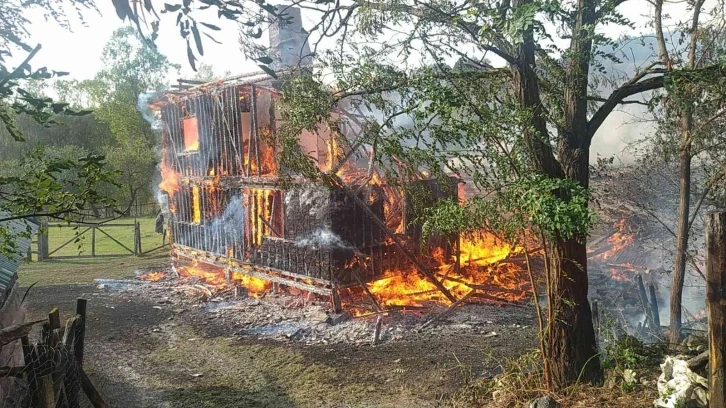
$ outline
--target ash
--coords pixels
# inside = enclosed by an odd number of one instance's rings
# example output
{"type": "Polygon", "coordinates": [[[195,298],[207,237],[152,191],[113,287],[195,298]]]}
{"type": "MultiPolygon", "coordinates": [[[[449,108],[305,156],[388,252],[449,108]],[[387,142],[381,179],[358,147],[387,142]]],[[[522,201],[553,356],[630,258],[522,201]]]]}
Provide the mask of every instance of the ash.
{"type": "MultiPolygon", "coordinates": [[[[248,295],[242,288],[218,290],[195,279],[177,278],[170,267],[154,268],[154,272],[164,271],[165,277],[156,281],[144,280],[144,271],[139,271],[136,279],[122,280],[99,279],[96,283],[98,289],[106,291],[111,296],[122,296],[129,294],[146,298],[158,304],[153,308],[167,309],[178,315],[191,314],[196,319],[199,315],[209,323],[221,323],[239,338],[268,339],[305,345],[346,343],[354,345],[373,344],[377,315],[352,316],[348,311],[337,315],[330,310],[330,303],[316,298],[311,294],[266,294],[258,298],[248,295]]],[[[490,337],[506,337],[520,331],[524,334],[533,332],[534,316],[530,307],[521,305],[468,304],[449,312],[443,317],[430,321],[448,307],[442,306],[407,311],[395,310],[384,316],[378,343],[404,341],[412,336],[462,334],[482,335],[490,337]]]]}

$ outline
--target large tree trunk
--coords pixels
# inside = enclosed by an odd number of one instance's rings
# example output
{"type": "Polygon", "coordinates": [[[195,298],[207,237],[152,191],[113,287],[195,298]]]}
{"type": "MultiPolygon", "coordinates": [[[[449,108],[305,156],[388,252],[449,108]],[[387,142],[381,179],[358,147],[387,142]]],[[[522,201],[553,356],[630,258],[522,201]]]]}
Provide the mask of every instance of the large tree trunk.
{"type": "Polygon", "coordinates": [[[602,371],[598,354],[589,301],[587,297],[588,291],[587,260],[585,241],[573,239],[567,240],[555,240],[549,252],[550,308],[550,317],[547,341],[551,370],[552,382],[557,387],[568,385],[577,381],[600,382],[602,371]]]}
{"type": "MultiPolygon", "coordinates": [[[[537,75],[533,68],[536,64],[534,37],[530,31],[516,49],[516,64],[512,64],[513,84],[523,108],[531,113],[531,127],[524,129],[524,138],[534,167],[547,177],[572,179],[587,189],[589,182],[589,144],[587,114],[587,94],[588,76],[592,43],[585,28],[595,22],[595,2],[588,0],[578,0],[578,10],[575,28],[570,50],[573,55],[567,62],[564,92],[565,123],[558,138],[557,149],[559,162],[554,156],[550,142],[548,129],[543,114],[537,75]]],[[[598,382],[602,375],[588,297],[587,253],[585,244],[586,237],[578,237],[570,239],[556,239],[546,243],[548,250],[547,274],[548,278],[548,330],[544,335],[547,349],[542,351],[549,361],[550,375],[547,382],[558,389],[580,381],[598,382]]],[[[531,0],[513,0],[512,7],[519,7],[531,2],[531,0]]],[[[559,192],[565,200],[568,192],[559,192]]]]}

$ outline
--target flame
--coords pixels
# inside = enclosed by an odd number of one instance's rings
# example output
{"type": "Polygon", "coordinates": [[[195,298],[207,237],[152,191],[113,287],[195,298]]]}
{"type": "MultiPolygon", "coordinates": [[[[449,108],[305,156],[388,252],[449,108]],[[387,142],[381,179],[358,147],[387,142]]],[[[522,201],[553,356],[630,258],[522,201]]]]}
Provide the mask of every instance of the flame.
{"type": "Polygon", "coordinates": [[[621,219],[613,224],[617,230],[612,236],[607,239],[607,242],[611,244],[611,248],[607,251],[591,258],[593,259],[606,260],[612,258],[625,248],[633,244],[635,237],[629,230],[625,219],[621,219]]]}
{"type": "Polygon", "coordinates": [[[184,153],[185,152],[199,151],[199,141],[197,140],[193,140],[187,145],[185,145],[184,153]]]}
{"type": "MultiPolygon", "coordinates": [[[[222,290],[228,288],[228,283],[225,277],[225,268],[193,260],[191,265],[183,266],[178,269],[182,277],[194,277],[201,278],[204,283],[214,286],[218,290],[222,290]]],[[[238,272],[232,272],[230,280],[246,288],[251,296],[258,296],[271,288],[271,283],[262,279],[254,277],[238,272]]]]}
{"type": "Polygon", "coordinates": [[[200,195],[200,191],[198,186],[193,186],[191,192],[192,190],[192,205],[193,217],[192,221],[198,224],[201,222],[201,218],[200,195]]]}
{"type": "Polygon", "coordinates": [[[162,160],[160,167],[162,182],[158,185],[161,190],[166,192],[170,195],[173,195],[180,190],[180,185],[181,175],[174,170],[170,167],[166,165],[165,160],[162,160]]]}
{"type": "Polygon", "coordinates": [[[179,274],[185,277],[197,277],[207,284],[212,285],[220,289],[226,287],[226,281],[223,268],[205,263],[202,263],[194,259],[191,265],[183,266],[178,268],[179,274]]]}
{"type": "Polygon", "coordinates": [[[160,280],[166,277],[166,274],[162,272],[149,272],[143,274],[139,276],[139,279],[147,281],[155,282],[160,280]]]}
{"type": "Polygon", "coordinates": [[[481,235],[468,238],[462,237],[460,243],[460,261],[462,265],[467,264],[474,264],[483,266],[495,263],[506,258],[512,253],[521,252],[522,248],[516,248],[508,244],[496,239],[496,237],[490,234],[479,234],[481,235]]]}
{"type": "Polygon", "coordinates": [[[190,117],[184,119],[182,124],[183,128],[183,134],[184,152],[199,151],[199,134],[198,121],[196,117],[190,117]]]}
{"type": "Polygon", "coordinates": [[[258,297],[263,293],[267,291],[272,287],[271,282],[264,280],[260,278],[253,277],[242,273],[237,272],[233,272],[232,276],[232,280],[238,282],[242,286],[246,288],[251,296],[258,297]]]}
{"type": "Polygon", "coordinates": [[[457,194],[460,201],[460,202],[464,203],[468,201],[468,198],[466,192],[466,187],[464,183],[463,182],[458,184],[457,189],[457,194]]]}
{"type": "MultiPolygon", "coordinates": [[[[504,259],[521,251],[523,249],[500,241],[490,234],[482,234],[479,238],[462,239],[461,270],[457,273],[453,272],[453,264],[443,265],[438,268],[447,278],[440,281],[458,299],[471,292],[471,285],[486,285],[492,287],[491,292],[497,298],[509,300],[521,300],[529,296],[523,288],[528,282],[524,270],[511,263],[499,263],[504,259]],[[497,287],[502,288],[502,292],[495,291],[497,287]]],[[[399,305],[422,306],[428,302],[450,303],[431,281],[414,270],[387,270],[382,278],[369,284],[369,290],[383,305],[399,305]]],[[[443,250],[435,250],[434,258],[443,258],[443,250]]]]}

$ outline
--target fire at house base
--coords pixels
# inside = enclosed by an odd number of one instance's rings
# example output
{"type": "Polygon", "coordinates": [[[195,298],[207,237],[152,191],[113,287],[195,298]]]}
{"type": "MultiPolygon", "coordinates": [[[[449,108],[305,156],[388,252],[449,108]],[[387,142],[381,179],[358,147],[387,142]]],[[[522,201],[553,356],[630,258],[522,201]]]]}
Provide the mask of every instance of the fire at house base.
{"type": "Polygon", "coordinates": [[[289,287],[285,290],[256,293],[245,290],[235,290],[235,286],[215,285],[203,276],[207,267],[198,261],[194,276],[178,269],[179,276],[170,268],[153,268],[147,271],[139,271],[137,279],[116,285],[104,281],[104,289],[112,296],[123,296],[128,293],[155,300],[159,308],[172,310],[180,319],[189,313],[211,322],[222,322],[233,334],[242,338],[266,339],[308,345],[343,344],[360,345],[372,343],[378,316],[383,317],[378,342],[387,343],[429,336],[462,336],[475,335],[497,344],[508,336],[515,336],[522,341],[533,341],[535,334],[532,325],[533,317],[531,308],[493,301],[473,303],[451,309],[444,304],[431,302],[424,306],[389,306],[385,313],[354,313],[370,309],[364,296],[356,297],[361,303],[359,310],[352,303],[344,313],[333,313],[329,302],[318,295],[289,287]]]}

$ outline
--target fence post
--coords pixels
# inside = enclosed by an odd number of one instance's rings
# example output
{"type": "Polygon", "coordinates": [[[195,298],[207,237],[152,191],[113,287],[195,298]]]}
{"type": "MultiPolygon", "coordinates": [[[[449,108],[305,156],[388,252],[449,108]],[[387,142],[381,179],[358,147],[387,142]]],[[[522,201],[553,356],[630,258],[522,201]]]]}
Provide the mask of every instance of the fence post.
{"type": "Polygon", "coordinates": [[[141,241],[140,230],[140,226],[138,221],[134,221],[134,255],[138,256],[141,255],[141,241]]]}
{"type": "Polygon", "coordinates": [[[709,408],[726,408],[726,378],[725,374],[726,336],[726,211],[716,211],[707,213],[706,237],[707,257],[706,261],[707,271],[707,279],[706,286],[707,294],[709,334],[709,408]]]}
{"type": "Polygon", "coordinates": [[[48,225],[47,221],[43,221],[40,226],[40,230],[38,232],[38,261],[45,261],[48,257],[48,251],[49,247],[48,242],[48,225]]]}
{"type": "Polygon", "coordinates": [[[96,228],[94,225],[92,228],[91,234],[92,233],[91,251],[92,257],[95,257],[96,255],[96,228]]]}
{"type": "Polygon", "coordinates": [[[78,298],[76,308],[76,315],[81,317],[81,322],[79,326],[79,330],[76,337],[74,345],[74,354],[79,366],[83,366],[84,347],[86,323],[87,300],[82,298],[78,298]]]}

